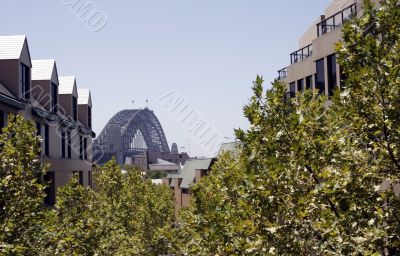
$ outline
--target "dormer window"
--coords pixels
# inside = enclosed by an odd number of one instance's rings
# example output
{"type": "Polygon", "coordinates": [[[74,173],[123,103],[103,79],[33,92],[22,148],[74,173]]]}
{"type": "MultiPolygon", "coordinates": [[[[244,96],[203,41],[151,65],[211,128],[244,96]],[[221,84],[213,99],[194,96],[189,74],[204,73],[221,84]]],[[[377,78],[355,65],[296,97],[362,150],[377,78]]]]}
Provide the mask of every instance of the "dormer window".
{"type": "Polygon", "coordinates": [[[51,83],[51,92],[52,96],[51,107],[51,111],[55,113],[58,113],[58,85],[53,83],[51,83]]]}
{"type": "Polygon", "coordinates": [[[72,97],[72,110],[73,120],[76,121],[77,121],[78,112],[77,103],[77,97],[72,97]]]}
{"type": "Polygon", "coordinates": [[[30,68],[24,64],[21,63],[20,66],[19,81],[20,93],[20,97],[23,99],[28,100],[30,97],[30,68]]]}

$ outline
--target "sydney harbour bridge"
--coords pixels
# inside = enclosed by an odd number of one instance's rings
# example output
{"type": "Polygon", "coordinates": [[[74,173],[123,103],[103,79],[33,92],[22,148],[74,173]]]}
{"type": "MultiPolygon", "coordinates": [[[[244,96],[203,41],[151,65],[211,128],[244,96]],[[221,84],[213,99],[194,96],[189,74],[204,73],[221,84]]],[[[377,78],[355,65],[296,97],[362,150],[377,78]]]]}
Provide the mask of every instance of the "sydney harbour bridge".
{"type": "Polygon", "coordinates": [[[111,160],[114,156],[119,164],[123,164],[127,157],[133,157],[147,151],[165,153],[170,153],[170,151],[162,126],[152,110],[146,108],[142,109],[123,110],[114,115],[109,121],[99,135],[94,141],[93,146],[93,160],[98,163],[101,164],[111,160]]]}

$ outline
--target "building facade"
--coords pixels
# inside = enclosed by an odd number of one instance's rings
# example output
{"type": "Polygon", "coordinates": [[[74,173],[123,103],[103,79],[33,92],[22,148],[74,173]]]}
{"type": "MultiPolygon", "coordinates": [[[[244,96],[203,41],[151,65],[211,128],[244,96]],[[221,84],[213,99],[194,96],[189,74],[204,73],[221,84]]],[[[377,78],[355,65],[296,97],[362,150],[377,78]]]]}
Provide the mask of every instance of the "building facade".
{"type": "Polygon", "coordinates": [[[190,202],[191,192],[191,187],[195,184],[199,182],[203,177],[209,174],[213,165],[220,155],[228,152],[234,156],[238,153],[238,148],[241,144],[241,142],[231,142],[222,144],[218,153],[216,157],[210,158],[193,158],[186,160],[184,166],[178,165],[176,169],[172,166],[174,164],[169,162],[163,163],[159,166],[160,169],[164,169],[168,173],[167,177],[162,179],[162,184],[168,186],[172,189],[174,193],[175,207],[175,213],[177,214],[181,208],[188,206],[190,202]]]}
{"type": "Polygon", "coordinates": [[[52,60],[31,60],[27,38],[23,36],[0,36],[0,127],[6,127],[9,114],[22,115],[25,119],[35,122],[38,134],[42,139],[40,159],[43,164],[49,164],[49,169],[44,178],[50,184],[46,191],[46,203],[50,205],[55,203],[57,189],[66,184],[75,173],[79,178],[80,183],[85,186],[91,186],[92,158],[91,148],[94,135],[91,126],[91,112],[92,108],[90,90],[77,90],[75,77],[58,77],[56,61],[52,60]]]}
{"type": "MultiPolygon", "coordinates": [[[[290,54],[290,65],[278,71],[278,79],[287,83],[287,90],[286,99],[295,97],[296,92],[302,91],[306,89],[313,89],[317,90],[323,95],[332,96],[334,89],[344,87],[344,76],[339,66],[336,61],[335,44],[341,40],[341,28],[344,22],[362,13],[363,7],[363,0],[334,0],[326,9],[324,14],[319,17],[315,21],[299,40],[299,50],[290,54]]],[[[374,0],[374,4],[378,4],[379,0],[374,0]]]]}

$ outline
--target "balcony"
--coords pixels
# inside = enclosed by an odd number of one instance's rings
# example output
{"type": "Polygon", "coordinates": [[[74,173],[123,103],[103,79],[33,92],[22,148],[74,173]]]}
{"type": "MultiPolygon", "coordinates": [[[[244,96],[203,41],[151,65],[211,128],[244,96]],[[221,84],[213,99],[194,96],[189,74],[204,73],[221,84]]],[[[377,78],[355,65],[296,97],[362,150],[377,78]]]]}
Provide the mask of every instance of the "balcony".
{"type": "Polygon", "coordinates": [[[348,20],[351,19],[357,15],[357,4],[355,3],[337,13],[317,24],[317,29],[318,37],[319,37],[342,26],[343,23],[348,20]]]}
{"type": "Polygon", "coordinates": [[[287,77],[287,67],[284,68],[278,71],[278,78],[276,79],[280,80],[287,77]]]}
{"type": "Polygon", "coordinates": [[[311,56],[312,54],[312,46],[311,44],[297,51],[290,54],[291,61],[291,65],[292,64],[296,63],[302,60],[311,56]]]}

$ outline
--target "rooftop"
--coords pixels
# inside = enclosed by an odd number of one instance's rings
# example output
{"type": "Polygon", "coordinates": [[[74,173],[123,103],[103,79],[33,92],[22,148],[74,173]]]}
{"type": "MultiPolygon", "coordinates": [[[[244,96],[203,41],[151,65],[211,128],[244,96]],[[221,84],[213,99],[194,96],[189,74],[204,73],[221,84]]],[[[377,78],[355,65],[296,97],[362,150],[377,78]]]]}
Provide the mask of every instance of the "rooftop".
{"type": "Polygon", "coordinates": [[[60,76],[59,79],[59,94],[73,94],[75,85],[76,78],[73,76],[60,76]]]}
{"type": "Polygon", "coordinates": [[[0,59],[4,60],[9,59],[19,59],[21,55],[22,49],[23,49],[26,38],[26,36],[22,35],[19,35],[15,36],[0,36],[0,59]]]}
{"type": "Polygon", "coordinates": [[[91,103],[91,97],[90,90],[88,89],[78,89],[78,105],[90,105],[91,103]]]}
{"type": "Polygon", "coordinates": [[[32,60],[32,80],[50,80],[52,79],[53,71],[55,67],[55,60],[51,59],[47,59],[49,60],[32,60]]]}

